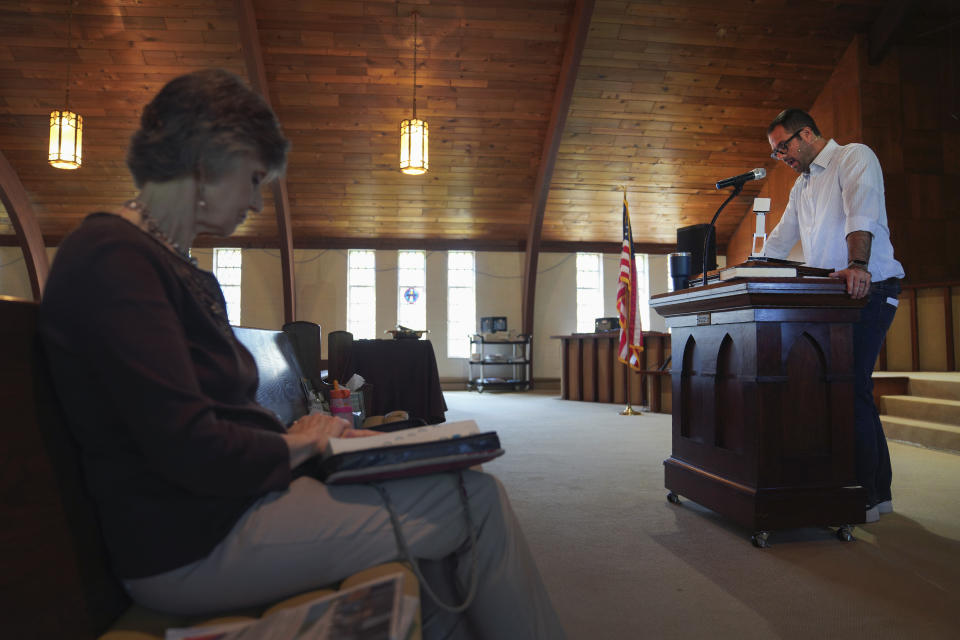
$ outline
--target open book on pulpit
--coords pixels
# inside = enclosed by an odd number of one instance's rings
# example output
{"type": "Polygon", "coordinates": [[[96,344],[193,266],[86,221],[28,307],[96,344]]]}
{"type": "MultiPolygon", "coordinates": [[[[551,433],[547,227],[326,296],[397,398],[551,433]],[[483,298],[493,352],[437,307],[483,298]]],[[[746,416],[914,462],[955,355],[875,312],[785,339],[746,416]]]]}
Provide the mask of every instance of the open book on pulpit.
{"type": "Polygon", "coordinates": [[[751,259],[740,264],[718,270],[718,275],[720,282],[737,278],[765,278],[769,277],[780,278],[807,277],[828,277],[833,270],[808,266],[801,263],[785,260],[775,260],[751,257],[751,259]]]}
{"type": "Polygon", "coordinates": [[[308,473],[329,484],[366,482],[455,470],[480,464],[504,454],[498,436],[494,431],[481,432],[475,421],[467,420],[400,430],[369,437],[343,438],[332,438],[322,455],[314,460],[308,473]]]}

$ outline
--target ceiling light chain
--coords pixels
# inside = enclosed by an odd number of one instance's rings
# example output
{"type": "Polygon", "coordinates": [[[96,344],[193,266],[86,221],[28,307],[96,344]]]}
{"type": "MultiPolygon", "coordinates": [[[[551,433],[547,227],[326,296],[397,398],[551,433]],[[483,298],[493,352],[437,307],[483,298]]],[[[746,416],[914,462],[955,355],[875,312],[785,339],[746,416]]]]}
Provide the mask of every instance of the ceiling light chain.
{"type": "Polygon", "coordinates": [[[417,75],[417,48],[418,35],[417,22],[418,12],[414,11],[413,13],[414,21],[414,40],[413,73],[412,106],[413,104],[413,119],[416,119],[416,97],[417,75]]]}
{"type": "Polygon", "coordinates": [[[70,54],[72,54],[72,20],[74,5],[74,0],[68,0],[69,4],[68,23],[68,55],[66,65],[66,78],[65,105],[63,110],[54,110],[50,116],[50,131],[48,157],[49,165],[59,169],[76,169],[80,167],[82,159],[82,133],[83,121],[80,115],[71,111],[69,105],[70,77],[70,54]]]}
{"type": "Polygon", "coordinates": [[[414,47],[412,109],[412,118],[403,120],[400,127],[401,132],[400,168],[403,173],[411,175],[421,175],[429,169],[428,148],[429,129],[426,122],[417,118],[416,106],[417,44],[418,35],[417,24],[418,11],[413,11],[412,15],[414,19],[414,47]]]}

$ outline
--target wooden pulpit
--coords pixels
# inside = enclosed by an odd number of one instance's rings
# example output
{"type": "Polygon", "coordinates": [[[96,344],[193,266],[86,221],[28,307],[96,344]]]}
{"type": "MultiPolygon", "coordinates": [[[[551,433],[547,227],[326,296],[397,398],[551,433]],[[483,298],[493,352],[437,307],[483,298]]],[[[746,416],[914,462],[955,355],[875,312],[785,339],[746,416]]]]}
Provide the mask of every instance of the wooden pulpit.
{"type": "Polygon", "coordinates": [[[683,495],[752,530],[754,544],[765,547],[768,531],[805,526],[839,526],[838,537],[850,539],[850,525],[864,521],[866,496],[855,480],[852,326],[864,301],[851,299],[841,281],[827,278],[755,278],[730,280],[651,297],[651,306],[664,317],[671,330],[673,403],[671,456],[665,462],[665,485],[672,503],[683,495]]]}

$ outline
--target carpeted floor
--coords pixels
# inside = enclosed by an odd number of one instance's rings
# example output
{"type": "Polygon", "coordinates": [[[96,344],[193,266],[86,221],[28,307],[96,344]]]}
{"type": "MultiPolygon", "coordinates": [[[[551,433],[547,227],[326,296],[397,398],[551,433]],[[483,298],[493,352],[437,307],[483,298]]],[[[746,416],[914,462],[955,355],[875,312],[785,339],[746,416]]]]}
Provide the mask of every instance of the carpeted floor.
{"type": "Polygon", "coordinates": [[[504,482],[571,640],[633,640],[639,638],[960,638],[960,456],[896,443],[890,445],[894,471],[894,513],[855,529],[856,543],[841,543],[830,530],[813,528],[772,533],[768,550],[752,547],[748,532],[685,498],[679,507],[666,502],[662,462],[670,453],[670,416],[657,414],[629,417],[617,415],[623,406],[559,400],[555,394],[447,392],[448,420],[475,418],[481,427],[498,431],[507,455],[484,466],[504,482]]]}

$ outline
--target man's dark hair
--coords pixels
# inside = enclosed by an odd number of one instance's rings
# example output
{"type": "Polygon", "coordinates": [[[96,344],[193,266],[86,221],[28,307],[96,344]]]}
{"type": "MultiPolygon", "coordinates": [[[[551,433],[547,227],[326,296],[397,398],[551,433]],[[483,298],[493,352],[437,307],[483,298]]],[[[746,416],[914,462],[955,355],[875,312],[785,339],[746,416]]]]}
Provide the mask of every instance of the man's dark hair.
{"type": "Polygon", "coordinates": [[[232,158],[240,153],[254,153],[264,164],[269,174],[276,175],[284,171],[289,142],[283,135],[276,117],[264,99],[250,88],[237,76],[224,70],[211,69],[198,71],[178,77],[168,82],[143,110],[140,129],[132,135],[126,162],[138,188],[147,182],[164,182],[186,176],[199,174],[207,178],[218,178],[228,168],[232,158]]]}
{"type": "Polygon", "coordinates": [[[778,126],[782,126],[786,132],[792,134],[804,127],[809,127],[816,136],[820,137],[821,133],[812,117],[806,112],[800,109],[795,108],[791,108],[783,111],[772,121],[767,130],[768,135],[778,126]]]}

